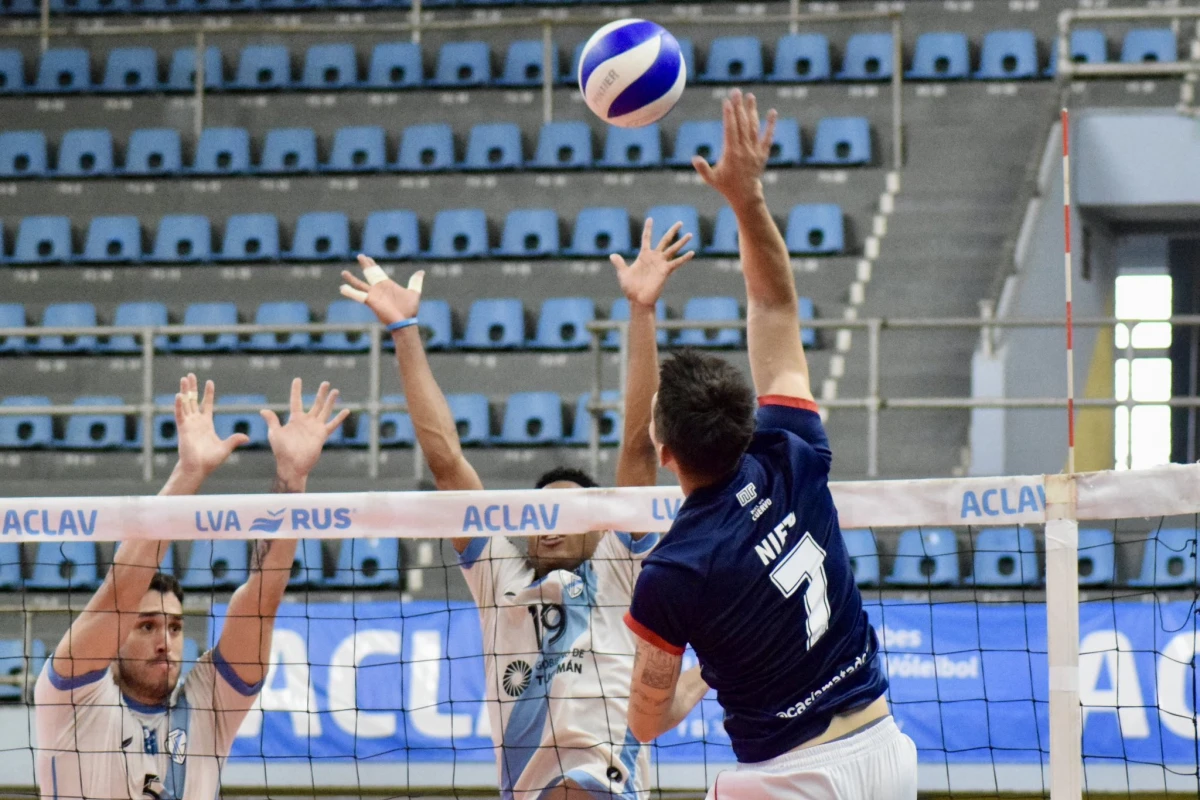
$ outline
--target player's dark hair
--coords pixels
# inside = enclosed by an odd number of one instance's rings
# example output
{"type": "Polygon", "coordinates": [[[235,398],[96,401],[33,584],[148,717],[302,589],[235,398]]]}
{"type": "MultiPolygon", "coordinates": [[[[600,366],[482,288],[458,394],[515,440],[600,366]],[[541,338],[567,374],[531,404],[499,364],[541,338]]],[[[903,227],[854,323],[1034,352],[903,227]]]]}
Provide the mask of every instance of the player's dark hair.
{"type": "Polygon", "coordinates": [[[680,466],[691,476],[710,482],[726,477],[736,469],[754,434],[756,400],[753,390],[739,370],[725,360],[686,348],[663,362],[660,368],[660,383],[654,415],[657,441],[668,448],[680,466]]]}
{"type": "Polygon", "coordinates": [[[152,577],[148,590],[164,594],[172,594],[182,603],[184,596],[183,590],[178,580],[174,576],[159,572],[152,577]]]}
{"type": "Polygon", "coordinates": [[[599,485],[592,476],[580,469],[564,466],[560,466],[552,469],[543,474],[537,481],[535,488],[541,489],[550,484],[563,481],[573,482],[584,488],[595,488],[599,485]]]}

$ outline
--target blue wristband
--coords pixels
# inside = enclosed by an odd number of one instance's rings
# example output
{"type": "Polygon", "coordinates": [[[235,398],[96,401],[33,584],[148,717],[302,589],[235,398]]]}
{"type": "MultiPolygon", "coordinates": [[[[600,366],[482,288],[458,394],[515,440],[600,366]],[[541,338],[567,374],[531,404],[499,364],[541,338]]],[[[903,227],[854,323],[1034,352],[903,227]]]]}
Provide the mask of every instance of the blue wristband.
{"type": "Polygon", "coordinates": [[[409,319],[401,320],[390,324],[385,327],[387,331],[392,332],[411,326],[418,324],[418,319],[414,317],[409,319]]]}

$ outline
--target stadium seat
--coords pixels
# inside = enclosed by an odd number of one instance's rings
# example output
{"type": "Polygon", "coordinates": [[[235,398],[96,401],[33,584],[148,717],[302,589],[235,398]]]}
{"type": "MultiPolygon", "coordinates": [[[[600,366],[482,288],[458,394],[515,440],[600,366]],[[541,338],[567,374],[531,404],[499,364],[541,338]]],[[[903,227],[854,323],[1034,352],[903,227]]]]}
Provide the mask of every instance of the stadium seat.
{"type": "Polygon", "coordinates": [[[248,131],[243,128],[207,128],[202,131],[198,141],[191,171],[197,174],[236,174],[249,172],[251,168],[250,157],[250,143],[248,131]]]}
{"type": "Polygon", "coordinates": [[[797,166],[803,161],[800,126],[796,118],[778,118],[776,125],[775,132],[771,145],[768,163],[775,166],[797,166]]]}
{"type": "Polygon", "coordinates": [[[498,439],[499,444],[515,446],[552,445],[561,443],[563,436],[563,410],[560,395],[552,392],[523,392],[513,394],[508,398],[501,433],[498,439]]]}
{"type": "Polygon", "coordinates": [[[285,89],[292,85],[290,57],[287,47],[280,45],[250,45],[242,49],[234,79],[230,85],[231,89],[254,91],[285,89]]]}
{"type": "Polygon", "coordinates": [[[807,34],[789,34],[782,37],[777,42],[772,71],[767,77],[768,81],[784,83],[823,81],[831,78],[831,63],[829,42],[826,36],[822,34],[805,33],[807,34]]]}
{"type": "Polygon", "coordinates": [[[541,306],[535,337],[531,343],[534,347],[557,350],[586,348],[591,341],[592,335],[586,326],[595,320],[596,315],[595,304],[591,298],[580,297],[548,298],[541,306]]]}
{"type": "Polygon", "coordinates": [[[0,95],[14,95],[24,93],[25,87],[24,60],[19,50],[5,48],[0,50],[0,95]]]}
{"type": "Polygon", "coordinates": [[[67,263],[72,260],[72,240],[70,222],[66,216],[33,216],[22,218],[19,224],[14,250],[11,261],[17,264],[32,264],[67,263]]]}
{"type": "Polygon", "coordinates": [[[534,158],[530,165],[537,168],[554,169],[583,168],[591,167],[593,162],[591,130],[587,123],[578,121],[545,122],[541,129],[534,158]]]}
{"type": "Polygon", "coordinates": [[[1007,80],[1038,77],[1039,71],[1036,39],[1033,32],[1029,30],[990,31],[984,37],[980,53],[980,66],[974,77],[981,79],[994,79],[1007,80]]]}
{"type": "Polygon", "coordinates": [[[408,126],[404,131],[401,138],[396,168],[404,172],[415,172],[452,169],[455,164],[453,133],[451,127],[446,123],[408,126]]]}
{"type": "Polygon", "coordinates": [[[1110,585],[1115,582],[1115,548],[1113,533],[1106,529],[1080,529],[1078,545],[1078,582],[1080,586],[1101,586],[1110,585]]]}
{"type": "MultiPolygon", "coordinates": [[[[31,578],[25,582],[26,588],[41,590],[94,590],[101,584],[97,550],[94,543],[64,540],[56,542],[38,542],[31,578]]],[[[73,515],[75,524],[87,524],[92,520],[85,512],[80,511],[73,515]]]]}
{"type": "Polygon", "coordinates": [[[1121,61],[1125,63],[1163,63],[1178,61],[1178,53],[1176,35],[1169,27],[1159,29],[1134,29],[1126,33],[1122,44],[1121,61]]]}
{"type": "MultiPolygon", "coordinates": [[[[27,324],[24,306],[19,303],[0,303],[0,328],[25,328],[27,324]]],[[[27,343],[24,336],[6,336],[0,335],[0,353],[24,352],[27,347],[27,343]]]]}
{"type": "Polygon", "coordinates": [[[259,407],[267,405],[267,399],[264,395],[249,394],[245,395],[225,395],[217,398],[213,423],[218,436],[224,440],[235,433],[244,434],[249,437],[248,447],[267,445],[267,424],[258,411],[236,412],[219,412],[221,406],[244,405],[259,407]]]}
{"type": "Polygon", "coordinates": [[[310,128],[286,128],[269,130],[266,135],[258,172],[270,174],[282,174],[314,172],[317,168],[317,144],[315,132],[310,128]]]}
{"type": "MultiPolygon", "coordinates": [[[[23,585],[20,545],[15,542],[0,543],[0,589],[20,589],[23,585]]],[[[40,643],[40,640],[35,640],[35,643],[40,643]]]]}
{"type": "Polygon", "coordinates": [[[130,136],[126,154],[124,173],[131,176],[144,175],[171,175],[179,173],[182,169],[181,144],[179,132],[172,129],[141,129],[133,132],[130,136]]]}
{"type": "MultiPolygon", "coordinates": [[[[97,327],[96,308],[90,303],[55,303],[46,306],[43,313],[42,328],[76,328],[97,327]]],[[[59,335],[44,335],[39,337],[33,350],[44,353],[90,352],[96,350],[97,340],[94,335],[65,336],[59,335]]]]}
{"type": "Polygon", "coordinates": [[[351,43],[317,45],[307,48],[300,85],[306,90],[324,91],[353,88],[359,84],[356,52],[351,43]]]}
{"type": "MultiPolygon", "coordinates": [[[[366,305],[353,300],[344,299],[331,302],[326,311],[324,321],[329,324],[368,324],[376,322],[375,314],[366,305]]],[[[366,352],[369,348],[369,338],[366,333],[354,332],[328,332],[321,335],[319,346],[323,350],[353,352],[366,352]]]]}
{"type": "Polygon", "coordinates": [[[568,255],[576,257],[606,257],[613,252],[626,254],[631,252],[630,221],[627,210],[623,207],[609,208],[600,208],[590,207],[581,209],[575,220],[571,246],[567,251],[568,255]]]}
{"type": "MultiPolygon", "coordinates": [[[[508,48],[502,73],[495,83],[499,85],[512,87],[529,86],[539,86],[543,83],[544,47],[542,40],[521,40],[512,42],[508,48]]],[[[557,47],[551,46],[551,76],[557,76],[560,72],[559,56],[557,47]]]]}
{"type": "Polygon", "coordinates": [[[325,581],[326,587],[351,588],[355,589],[392,587],[400,585],[400,540],[395,538],[355,538],[341,540],[335,573],[325,581]]]}
{"type": "Polygon", "coordinates": [[[43,177],[47,172],[47,145],[45,135],[40,131],[0,131],[0,178],[6,179],[20,177],[43,177]]]}
{"type": "Polygon", "coordinates": [[[877,544],[872,531],[868,529],[856,530],[842,530],[845,546],[850,559],[851,569],[856,582],[860,586],[878,586],[880,582],[881,571],[877,544]]]}
{"type": "Polygon", "coordinates": [[[36,0],[0,0],[0,16],[36,16],[40,11],[40,3],[36,0]]]}
{"type": "Polygon", "coordinates": [[[372,172],[385,170],[387,163],[385,130],[380,126],[353,126],[338,129],[335,133],[332,147],[328,161],[323,167],[327,172],[372,172]]]}
{"type": "Polygon", "coordinates": [[[389,210],[370,212],[365,222],[362,236],[361,249],[363,253],[373,258],[388,259],[410,259],[418,257],[420,253],[420,241],[418,220],[414,212],[406,210],[389,210]]]}
{"type": "MultiPolygon", "coordinates": [[[[24,639],[19,638],[14,639],[0,639],[0,676],[7,681],[0,685],[0,700],[11,701],[19,701],[25,696],[26,684],[30,683],[29,677],[36,679],[32,657],[26,655],[24,639]]],[[[2,569],[6,572],[10,571],[5,564],[2,569]]],[[[17,561],[18,572],[21,564],[17,561]]],[[[40,644],[42,640],[32,640],[40,644]]],[[[19,547],[13,543],[10,547],[19,547]]]]}
{"type": "MultiPolygon", "coordinates": [[[[591,399],[590,392],[580,396],[575,406],[572,433],[565,443],[576,445],[588,445],[590,441],[593,416],[589,410],[591,399]]],[[[607,410],[600,415],[599,442],[602,446],[619,444],[622,436],[622,416],[619,411],[607,410]]],[[[619,391],[603,391],[601,395],[601,402],[607,403],[620,402],[621,396],[619,391]]]]}
{"type": "MultiPolygon", "coordinates": [[[[798,308],[798,313],[802,326],[805,321],[812,321],[815,317],[813,300],[808,297],[799,297],[797,302],[798,308]]],[[[815,348],[817,345],[817,337],[816,330],[811,327],[801,327],[800,334],[802,346],[809,348],[815,348]]]]}
{"type": "Polygon", "coordinates": [[[105,176],[111,174],[114,168],[112,133],[105,129],[92,129],[90,130],[69,130],[63,136],[59,145],[56,172],[59,177],[78,177],[105,176]]]}
{"type": "MultiPolygon", "coordinates": [[[[1106,63],[1108,59],[1107,48],[1107,42],[1104,32],[1098,29],[1074,29],[1071,33],[1069,48],[1071,59],[1076,64],[1095,64],[1106,63]]],[[[1057,74],[1058,51],[1057,41],[1051,41],[1049,64],[1045,72],[1046,77],[1053,77],[1057,74]]]]}
{"type": "Polygon", "coordinates": [[[452,313],[448,302],[443,300],[423,300],[420,305],[418,316],[419,329],[427,350],[441,350],[453,347],[454,341],[452,313]]]}
{"type": "MultiPolygon", "coordinates": [[[[0,416],[0,447],[7,449],[20,449],[46,447],[52,446],[54,440],[53,431],[53,418],[48,414],[38,414],[31,411],[19,416],[0,416]]],[[[0,404],[12,407],[21,406],[51,406],[50,400],[46,397],[34,396],[13,396],[0,400],[0,404]]]]}
{"type": "Polygon", "coordinates": [[[516,209],[508,213],[503,230],[499,247],[495,251],[495,255],[502,257],[529,258],[558,255],[560,247],[559,232],[559,220],[556,212],[551,209],[516,209]]]}
{"type": "Polygon", "coordinates": [[[710,43],[704,71],[700,78],[701,82],[716,83],[754,83],[763,80],[762,44],[755,36],[729,36],[716,38],[710,43]]]}
{"type": "Polygon", "coordinates": [[[620,128],[613,126],[608,126],[603,156],[597,165],[602,167],[623,169],[636,168],[654,168],[662,165],[661,132],[657,122],[640,128],[620,128]]]}
{"type": "Polygon", "coordinates": [[[946,80],[967,78],[970,74],[970,58],[967,35],[961,32],[927,32],[920,35],[917,39],[912,60],[912,68],[905,74],[906,79],[929,80],[946,80]]]}
{"type": "Polygon", "coordinates": [[[368,71],[367,88],[376,89],[386,88],[390,89],[421,86],[424,81],[421,46],[412,42],[393,42],[376,45],[373,49],[368,71]]]}
{"type": "MultiPolygon", "coordinates": [[[[722,322],[740,320],[740,313],[737,300],[732,297],[693,297],[686,302],[681,318],[686,321],[722,322]]],[[[740,347],[743,339],[743,331],[736,329],[717,329],[689,328],[678,332],[674,344],[697,347],[740,347]]]]}
{"type": "Polygon", "coordinates": [[[846,44],[843,57],[842,69],[836,76],[838,80],[864,81],[869,80],[886,80],[892,76],[893,66],[893,39],[891,33],[858,33],[850,36],[846,44]]]}
{"type": "Polygon", "coordinates": [[[572,52],[572,57],[567,71],[561,73],[559,83],[578,86],[578,78],[581,59],[583,50],[587,41],[581,41],[577,43],[572,52]]]}
{"type": "Polygon", "coordinates": [[[90,222],[81,259],[85,263],[136,263],[142,259],[142,246],[140,224],[135,216],[122,216],[94,217],[90,222]]]}
{"type": "MultiPolygon", "coordinates": [[[[153,419],[152,445],[157,450],[175,450],[178,443],[178,431],[173,413],[156,413],[153,419]]],[[[165,394],[156,396],[154,401],[156,406],[173,406],[175,395],[165,394]]]]}
{"type": "MultiPolygon", "coordinates": [[[[126,436],[125,417],[119,414],[74,414],[67,418],[64,434],[59,444],[65,449],[106,449],[123,448],[128,444],[126,436]]],[[[124,404],[123,398],[115,396],[84,396],[76,399],[72,405],[79,407],[96,406],[119,406],[124,404]]]]}
{"type": "MultiPolygon", "coordinates": [[[[113,320],[113,326],[123,327],[166,326],[169,322],[168,311],[164,303],[153,301],[143,302],[123,302],[117,307],[113,320]]],[[[109,337],[107,341],[101,340],[98,348],[101,352],[131,354],[143,352],[141,339],[131,334],[122,334],[109,337]]],[[[164,334],[154,337],[154,345],[159,351],[167,349],[167,338],[164,334]]]]}
{"type": "Polygon", "coordinates": [[[107,58],[104,76],[100,86],[101,92],[120,93],[131,93],[157,91],[160,87],[156,51],[150,47],[120,47],[110,51],[107,58]]]}
{"type": "Polygon", "coordinates": [[[236,262],[274,261],[280,258],[279,233],[279,224],[275,215],[267,213],[236,214],[227,218],[221,252],[217,257],[217,261],[236,262]]]}
{"type": "Polygon", "coordinates": [[[704,252],[709,255],[724,256],[739,256],[738,239],[738,225],[735,213],[732,208],[727,206],[720,209],[715,220],[712,240],[708,247],[704,248],[704,252]]]}
{"type": "Polygon", "coordinates": [[[322,541],[317,539],[302,539],[297,544],[288,584],[288,589],[320,588],[324,586],[325,580],[324,551],[322,541]]]}
{"type": "MultiPolygon", "coordinates": [[[[308,306],[304,302],[292,301],[278,301],[259,304],[255,318],[255,324],[264,325],[287,324],[307,325],[311,322],[308,306]]],[[[255,333],[244,346],[247,350],[279,352],[291,351],[295,352],[309,349],[312,334],[304,332],[280,333],[255,333]]]]}
{"type": "MultiPolygon", "coordinates": [[[[630,317],[629,301],[625,298],[619,298],[612,303],[608,319],[612,321],[629,321],[630,317]]],[[[612,349],[619,347],[620,339],[619,330],[610,330],[605,335],[603,342],[604,347],[612,349]]],[[[663,321],[667,319],[665,301],[660,299],[656,304],[656,320],[663,321]]],[[[668,342],[668,332],[664,329],[658,329],[656,338],[658,346],[665,347],[668,342]]]]}
{"type": "Polygon", "coordinates": [[[686,72],[686,79],[688,83],[695,83],[698,63],[695,53],[694,45],[690,39],[677,37],[679,48],[684,61],[686,72]]]}
{"type": "Polygon", "coordinates": [[[983,528],[976,537],[973,564],[973,573],[968,582],[980,586],[1014,586],[1034,585],[1040,582],[1040,575],[1033,531],[1027,528],[983,528]]]}
{"type": "Polygon", "coordinates": [[[487,219],[483,209],[451,209],[440,211],[436,214],[433,223],[429,250],[426,255],[431,258],[442,259],[476,258],[485,256],[489,253],[487,219]]]}
{"type": "Polygon", "coordinates": [[[869,124],[865,117],[831,117],[820,120],[817,125],[812,153],[808,160],[809,164],[828,165],[858,165],[869,164],[872,158],[871,137],[869,124]]]}
{"type": "MultiPolygon", "coordinates": [[[[195,540],[191,541],[186,570],[180,582],[184,590],[201,590],[206,591],[235,588],[246,581],[249,571],[249,561],[246,540],[219,539],[217,540],[195,540]]],[[[212,519],[203,520],[209,528],[218,533],[223,531],[226,520],[216,518],[222,512],[207,512],[212,519]]],[[[238,520],[245,530],[253,524],[251,520],[238,520]]],[[[275,521],[268,517],[267,521],[275,521]]]]}
{"type": "Polygon", "coordinates": [[[156,262],[194,262],[207,261],[211,256],[211,227],[207,217],[196,215],[165,215],[159,222],[151,259],[156,262]]]}
{"type": "Polygon", "coordinates": [[[899,537],[891,574],[884,580],[891,585],[914,587],[953,586],[960,583],[960,570],[958,558],[958,545],[954,533],[948,529],[929,528],[924,530],[912,529],[903,531],[899,537]]]}
{"type": "Polygon", "coordinates": [[[489,170],[520,169],[524,162],[522,140],[520,129],[515,123],[486,123],[473,126],[469,135],[465,159],[461,167],[467,170],[489,170]]]}
{"type": "MultiPolygon", "coordinates": [[[[215,326],[234,325],[238,323],[236,304],[228,302],[190,304],[185,311],[183,324],[196,326],[203,325],[215,326]]],[[[173,344],[173,349],[186,352],[221,351],[232,351],[238,348],[238,335],[233,333],[185,334],[179,336],[177,342],[173,344]]]]}
{"type": "MultiPolygon", "coordinates": [[[[182,662],[180,668],[179,680],[183,681],[197,663],[201,654],[199,643],[195,639],[185,638],[183,642],[182,662]]],[[[161,572],[166,570],[160,567],[161,572]]],[[[168,553],[173,552],[169,548],[168,553]]]]}
{"type": "Polygon", "coordinates": [[[1137,578],[1128,581],[1129,586],[1161,588],[1195,586],[1198,582],[1197,563],[1197,534],[1193,528],[1166,528],[1151,532],[1146,541],[1140,574],[1137,578]]]}
{"type": "Polygon", "coordinates": [[[677,222],[683,223],[679,233],[680,238],[690,233],[692,237],[687,249],[697,248],[701,246],[700,224],[698,214],[694,206],[680,205],[662,205],[650,208],[646,213],[646,218],[654,219],[654,244],[673,225],[677,222]]]}
{"type": "MultiPolygon", "coordinates": [[[[379,417],[379,442],[381,446],[399,446],[412,447],[415,442],[415,430],[410,416],[407,412],[395,411],[381,411],[379,417]]],[[[386,395],[381,398],[381,404],[402,404],[406,402],[403,395],[386,395]]],[[[366,423],[360,422],[360,426],[366,423]]]]}
{"type": "Polygon", "coordinates": [[[789,214],[785,238],[790,254],[833,254],[842,252],[844,248],[844,232],[842,212],[839,206],[832,204],[809,204],[795,206],[789,214]]]}
{"type": "Polygon", "coordinates": [[[447,403],[454,418],[461,443],[465,445],[485,445],[491,442],[491,415],[487,397],[481,394],[453,394],[447,396],[447,403]]]}
{"type": "Polygon", "coordinates": [[[711,164],[715,164],[720,158],[723,142],[723,127],[721,121],[695,120],[686,120],[680,124],[676,135],[673,155],[666,161],[669,166],[691,166],[693,156],[699,155],[711,164]]]}
{"type": "Polygon", "coordinates": [[[458,344],[464,348],[489,350],[496,349],[520,349],[525,343],[525,320],[524,311],[520,300],[509,298],[476,300],[470,305],[464,337],[458,344]]]}
{"type": "Polygon", "coordinates": [[[492,82],[490,45],[481,41],[466,41],[464,42],[449,42],[442,45],[439,51],[433,84],[440,87],[461,87],[484,86],[492,82]]]}
{"type": "MultiPolygon", "coordinates": [[[[197,68],[195,48],[180,48],[175,51],[169,68],[166,86],[167,91],[193,92],[195,88],[197,68]]],[[[219,48],[212,46],[205,48],[203,81],[206,90],[220,90],[225,84],[223,60],[219,48]]]]}
{"type": "Polygon", "coordinates": [[[79,93],[92,89],[88,51],[82,48],[52,48],[43,51],[34,88],[35,93],[79,93]]]}
{"type": "Polygon", "coordinates": [[[349,220],[343,212],[310,212],[300,216],[296,222],[292,240],[292,248],[288,256],[292,261],[346,260],[350,258],[350,243],[349,220]]]}

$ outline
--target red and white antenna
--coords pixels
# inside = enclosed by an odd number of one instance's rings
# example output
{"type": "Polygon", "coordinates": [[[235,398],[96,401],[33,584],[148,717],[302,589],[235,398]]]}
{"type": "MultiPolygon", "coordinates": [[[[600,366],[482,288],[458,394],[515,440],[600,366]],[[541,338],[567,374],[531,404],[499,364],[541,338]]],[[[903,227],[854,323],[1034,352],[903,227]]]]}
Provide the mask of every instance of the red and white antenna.
{"type": "Polygon", "coordinates": [[[1072,284],[1073,283],[1071,245],[1071,195],[1069,149],[1069,110],[1064,107],[1061,111],[1063,195],[1064,207],[1064,236],[1066,359],[1068,433],[1067,474],[1075,473],[1075,403],[1073,339],[1072,284]]]}

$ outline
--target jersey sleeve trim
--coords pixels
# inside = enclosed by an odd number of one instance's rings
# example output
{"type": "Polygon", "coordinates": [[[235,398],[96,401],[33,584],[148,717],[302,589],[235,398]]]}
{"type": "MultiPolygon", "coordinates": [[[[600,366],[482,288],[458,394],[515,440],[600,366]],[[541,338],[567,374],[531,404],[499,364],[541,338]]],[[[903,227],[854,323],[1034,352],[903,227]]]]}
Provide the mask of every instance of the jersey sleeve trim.
{"type": "Polygon", "coordinates": [[[634,539],[631,533],[614,531],[616,538],[632,553],[636,555],[640,555],[650,551],[656,546],[660,538],[660,534],[656,533],[649,533],[638,539],[634,539]]]}
{"type": "Polygon", "coordinates": [[[489,539],[485,537],[477,537],[472,539],[467,547],[459,555],[459,563],[462,568],[466,569],[470,569],[478,560],[488,543],[489,539]]]}
{"type": "Polygon", "coordinates": [[[769,406],[782,406],[819,413],[819,408],[816,402],[812,400],[781,395],[765,395],[758,398],[758,403],[760,407],[769,406]]]}
{"type": "Polygon", "coordinates": [[[108,672],[108,668],[69,677],[62,676],[54,669],[53,656],[48,661],[46,670],[49,681],[54,688],[64,692],[71,691],[96,682],[103,678],[108,672]]]}
{"type": "Polygon", "coordinates": [[[624,616],[624,622],[631,631],[646,642],[662,650],[676,656],[682,656],[685,651],[684,647],[671,644],[634,618],[631,613],[627,611],[624,616]]]}
{"type": "Polygon", "coordinates": [[[249,684],[239,676],[233,667],[220,652],[219,647],[215,647],[212,651],[212,661],[218,673],[230,687],[243,696],[250,697],[257,695],[263,687],[265,679],[253,684],[249,684]]]}

